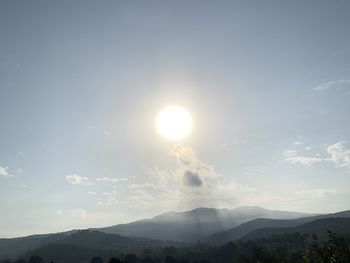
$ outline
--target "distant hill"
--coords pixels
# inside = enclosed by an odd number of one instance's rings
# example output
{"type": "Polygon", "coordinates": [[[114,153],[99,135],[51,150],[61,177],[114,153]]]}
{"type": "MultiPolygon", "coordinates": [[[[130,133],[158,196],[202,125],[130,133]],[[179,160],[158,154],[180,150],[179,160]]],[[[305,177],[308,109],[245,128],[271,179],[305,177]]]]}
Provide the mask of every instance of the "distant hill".
{"type": "MultiPolygon", "coordinates": [[[[54,234],[38,235],[16,238],[0,239],[0,258],[12,257],[16,257],[28,251],[39,248],[44,245],[60,242],[66,244],[90,247],[93,244],[98,244],[92,247],[98,249],[103,249],[111,246],[110,242],[114,243],[113,247],[118,247],[118,244],[123,243],[125,247],[132,246],[161,246],[168,243],[160,242],[168,240],[182,242],[194,242],[216,232],[230,229],[250,220],[263,217],[267,218],[282,219],[300,218],[309,215],[307,214],[270,210],[254,206],[247,206],[234,209],[199,208],[183,212],[169,212],[156,216],[151,219],[145,219],[126,224],[122,224],[110,227],[95,229],[90,229],[109,234],[113,234],[113,236],[107,236],[102,233],[90,233],[73,230],[54,234]],[[132,237],[132,239],[124,239],[127,237],[132,237]]],[[[176,247],[176,242],[167,242],[176,247]]]]}
{"type": "Polygon", "coordinates": [[[177,247],[185,245],[178,242],[172,241],[168,241],[154,240],[145,238],[131,237],[125,237],[120,235],[114,234],[109,234],[97,231],[86,230],[82,230],[74,233],[54,243],[66,244],[75,245],[82,247],[97,249],[118,250],[131,249],[148,247],[149,248],[171,246],[177,247]]]}
{"type": "Polygon", "coordinates": [[[46,234],[44,235],[33,235],[25,237],[15,238],[6,238],[0,239],[0,258],[12,257],[16,257],[28,251],[39,247],[45,244],[58,241],[66,237],[64,234],[46,234]]]}
{"type": "Polygon", "coordinates": [[[280,211],[274,210],[270,210],[255,206],[247,206],[234,209],[199,208],[183,212],[170,212],[159,215],[150,219],[145,219],[126,224],[121,224],[109,227],[96,229],[99,231],[126,236],[144,237],[146,238],[164,240],[173,240],[183,242],[194,242],[203,238],[213,233],[229,229],[256,218],[291,219],[308,216],[308,214],[280,211]]]}
{"type": "Polygon", "coordinates": [[[331,214],[327,214],[314,216],[305,217],[297,219],[285,220],[281,220],[266,218],[260,218],[249,221],[240,225],[236,227],[225,231],[221,231],[213,234],[204,239],[206,242],[214,244],[222,244],[231,241],[236,240],[242,237],[255,230],[265,228],[291,227],[314,221],[318,219],[327,218],[335,218],[339,217],[350,218],[350,209],[349,211],[345,211],[331,214]]]}
{"type": "Polygon", "coordinates": [[[321,219],[318,219],[314,221],[292,227],[285,227],[265,228],[254,230],[240,239],[244,241],[264,238],[268,238],[275,235],[291,234],[295,233],[306,234],[316,234],[322,239],[326,237],[328,230],[339,234],[350,234],[350,218],[325,218],[321,219]]]}
{"type": "MultiPolygon", "coordinates": [[[[76,231],[70,232],[72,234],[53,234],[30,236],[21,238],[5,239],[0,239],[0,259],[8,257],[13,258],[20,256],[30,251],[43,247],[47,247],[47,245],[66,245],[59,248],[66,248],[76,246],[80,248],[85,248],[99,250],[116,250],[135,249],[147,247],[149,248],[171,246],[177,247],[185,245],[178,242],[170,241],[153,240],[144,238],[124,237],[119,235],[87,230],[76,231]]],[[[48,247],[52,249],[52,246],[48,247]]]]}
{"type": "Polygon", "coordinates": [[[77,263],[83,263],[90,262],[91,258],[97,255],[101,257],[106,261],[111,255],[111,251],[107,250],[89,248],[83,247],[76,245],[68,244],[52,243],[33,250],[28,252],[21,257],[28,260],[32,255],[39,255],[43,258],[45,262],[54,262],[77,263]]]}

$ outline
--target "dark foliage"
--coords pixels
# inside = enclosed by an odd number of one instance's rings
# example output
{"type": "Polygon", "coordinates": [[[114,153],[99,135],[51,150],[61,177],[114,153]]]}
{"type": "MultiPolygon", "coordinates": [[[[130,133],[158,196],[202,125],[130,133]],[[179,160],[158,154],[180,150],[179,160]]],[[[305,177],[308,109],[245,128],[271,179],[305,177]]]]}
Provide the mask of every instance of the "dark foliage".
{"type": "Polygon", "coordinates": [[[37,255],[34,255],[30,257],[28,261],[28,263],[44,263],[44,262],[43,258],[37,255]]]}
{"type": "MultiPolygon", "coordinates": [[[[145,248],[137,253],[129,253],[98,250],[92,250],[76,247],[73,250],[65,249],[65,257],[57,257],[39,254],[29,256],[28,263],[50,263],[52,258],[56,258],[56,263],[77,263],[81,262],[100,263],[106,262],[111,263],[230,263],[240,262],[255,263],[350,263],[350,255],[349,236],[339,235],[329,231],[326,239],[320,238],[316,235],[302,234],[298,233],[277,235],[267,238],[262,238],[254,240],[230,242],[220,246],[210,246],[199,243],[195,247],[181,248],[168,247],[162,248],[145,248]],[[96,254],[87,258],[91,253],[96,254]]],[[[57,253],[57,246],[54,246],[50,253],[57,253]]],[[[12,260],[2,260],[0,263],[12,263],[12,260]]],[[[13,262],[16,263],[27,263],[22,259],[13,262]]]]}

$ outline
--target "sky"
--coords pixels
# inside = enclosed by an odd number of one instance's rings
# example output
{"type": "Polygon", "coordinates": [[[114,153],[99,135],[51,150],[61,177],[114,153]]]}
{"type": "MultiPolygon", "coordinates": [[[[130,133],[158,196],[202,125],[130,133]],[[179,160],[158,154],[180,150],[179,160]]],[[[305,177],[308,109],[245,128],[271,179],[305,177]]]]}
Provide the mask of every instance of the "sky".
{"type": "Polygon", "coordinates": [[[170,210],[181,211],[201,206],[234,208],[243,205],[256,205],[271,209],[307,212],[333,212],[350,209],[350,33],[350,1],[327,1],[235,1],[168,1],[6,1],[0,3],[0,238],[61,231],[76,228],[107,226],[153,216],[170,210]],[[169,105],[181,105],[193,115],[193,129],[189,136],[177,142],[167,140],[155,132],[155,115],[169,105]]]}

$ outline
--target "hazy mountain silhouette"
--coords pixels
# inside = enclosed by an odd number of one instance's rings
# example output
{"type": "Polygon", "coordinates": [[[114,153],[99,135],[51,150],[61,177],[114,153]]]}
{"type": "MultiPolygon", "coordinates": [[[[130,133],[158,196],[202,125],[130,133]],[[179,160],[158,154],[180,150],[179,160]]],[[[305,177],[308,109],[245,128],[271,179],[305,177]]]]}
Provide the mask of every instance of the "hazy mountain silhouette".
{"type": "MultiPolygon", "coordinates": [[[[108,234],[118,234],[116,235],[103,235],[103,233],[94,232],[83,232],[75,230],[60,233],[41,235],[35,235],[17,238],[0,239],[0,258],[11,257],[15,257],[47,244],[57,243],[90,247],[98,249],[109,247],[119,248],[124,247],[151,246],[162,246],[161,240],[165,241],[167,240],[185,242],[194,242],[216,232],[230,229],[250,220],[263,217],[267,218],[282,219],[287,219],[303,217],[309,215],[307,214],[270,210],[259,207],[253,206],[251,207],[241,207],[234,209],[199,208],[183,212],[169,212],[156,216],[151,219],[145,219],[126,224],[122,224],[106,228],[94,229],[108,234]]],[[[170,245],[176,246],[174,242],[170,245]]]]}
{"type": "Polygon", "coordinates": [[[314,221],[319,219],[328,218],[350,218],[350,210],[344,211],[336,213],[305,217],[297,219],[283,220],[274,219],[266,218],[260,218],[249,221],[229,230],[218,232],[211,235],[204,239],[206,242],[214,244],[222,244],[234,240],[236,240],[242,237],[255,230],[265,228],[291,227],[314,221]]]}
{"type": "Polygon", "coordinates": [[[255,230],[249,233],[240,239],[245,241],[250,240],[261,238],[266,238],[270,237],[274,235],[291,234],[295,233],[306,234],[317,234],[321,239],[327,237],[327,231],[331,231],[336,233],[345,234],[350,234],[350,218],[324,218],[322,219],[318,219],[314,221],[292,227],[286,227],[264,228],[255,230]]]}
{"type": "Polygon", "coordinates": [[[43,258],[45,262],[58,262],[73,263],[86,262],[90,262],[92,257],[98,255],[105,259],[109,257],[112,251],[106,250],[89,248],[71,244],[52,243],[33,250],[28,252],[21,257],[27,259],[34,255],[39,255],[43,258]]]}
{"type": "Polygon", "coordinates": [[[98,230],[106,233],[119,234],[125,236],[132,236],[143,237],[152,239],[167,240],[173,240],[183,242],[194,242],[203,238],[213,233],[229,229],[256,218],[291,219],[303,217],[307,216],[308,214],[280,211],[274,210],[270,210],[255,206],[247,206],[234,209],[199,208],[183,212],[168,212],[154,217],[150,219],[145,219],[126,224],[121,224],[104,228],[99,228],[98,230]]]}
{"type": "MultiPolygon", "coordinates": [[[[97,250],[117,250],[134,249],[146,247],[150,248],[170,246],[177,247],[184,245],[178,242],[170,241],[153,240],[144,238],[128,237],[124,237],[119,235],[87,230],[79,230],[77,231],[71,231],[70,234],[53,234],[32,236],[20,238],[8,239],[4,239],[0,240],[0,258],[9,257],[17,257],[29,251],[37,249],[43,246],[52,245],[56,245],[61,248],[66,249],[70,247],[87,248],[97,250]],[[59,246],[57,245],[64,245],[66,246],[59,246]]],[[[50,250],[53,246],[49,246],[50,250]]]]}
{"type": "Polygon", "coordinates": [[[109,234],[97,231],[85,230],[80,230],[54,243],[77,245],[78,246],[97,249],[110,249],[119,250],[132,248],[147,247],[153,248],[151,247],[178,246],[183,246],[179,242],[169,241],[154,240],[145,238],[131,237],[125,237],[120,235],[114,234],[109,234]]]}
{"type": "Polygon", "coordinates": [[[0,239],[0,258],[9,257],[15,257],[20,255],[28,251],[39,247],[45,244],[58,241],[66,237],[66,235],[62,234],[46,234],[44,235],[33,235],[25,237],[13,238],[4,238],[0,239]]]}

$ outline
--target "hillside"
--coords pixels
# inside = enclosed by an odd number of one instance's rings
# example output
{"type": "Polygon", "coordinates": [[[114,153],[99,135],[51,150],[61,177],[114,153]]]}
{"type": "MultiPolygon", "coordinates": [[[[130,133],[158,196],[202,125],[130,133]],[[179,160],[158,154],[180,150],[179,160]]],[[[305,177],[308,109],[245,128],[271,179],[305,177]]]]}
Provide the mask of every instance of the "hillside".
{"type": "Polygon", "coordinates": [[[350,233],[350,218],[324,218],[322,219],[318,219],[314,221],[292,227],[284,227],[264,228],[255,230],[249,233],[240,239],[245,241],[263,238],[268,238],[275,235],[291,234],[295,233],[306,234],[317,234],[321,238],[325,238],[327,235],[327,231],[330,231],[341,234],[346,234],[350,233]]]}
{"type": "Polygon", "coordinates": [[[173,240],[183,242],[193,242],[200,240],[213,233],[229,229],[237,226],[245,222],[261,217],[279,219],[287,219],[298,218],[307,216],[307,214],[270,210],[259,207],[254,206],[250,207],[241,207],[233,209],[198,208],[193,210],[182,212],[169,212],[156,216],[151,219],[141,220],[126,224],[122,224],[98,229],[98,231],[126,236],[144,237],[146,238],[164,240],[173,240]]]}
{"type": "Polygon", "coordinates": [[[213,244],[222,244],[234,240],[236,240],[246,235],[250,232],[259,229],[268,228],[291,227],[314,221],[319,219],[328,218],[334,218],[343,217],[345,218],[350,217],[350,210],[348,211],[344,211],[336,213],[305,217],[296,219],[283,220],[266,218],[261,218],[252,220],[242,224],[234,228],[228,230],[215,233],[205,238],[205,242],[213,244]]]}
{"type": "Polygon", "coordinates": [[[37,248],[41,246],[49,243],[58,241],[66,237],[64,234],[48,234],[44,235],[33,235],[25,237],[13,238],[6,238],[0,239],[0,258],[13,257],[19,256],[27,251],[37,248]]]}
{"type": "MultiPolygon", "coordinates": [[[[169,212],[161,214],[150,219],[144,219],[127,224],[123,224],[99,229],[90,229],[95,231],[69,231],[56,234],[38,235],[18,238],[0,239],[0,258],[11,257],[15,257],[42,246],[57,242],[87,247],[92,247],[97,249],[114,248],[118,249],[130,247],[148,246],[152,247],[157,246],[162,246],[167,243],[161,242],[168,240],[182,242],[195,242],[198,240],[202,240],[207,236],[213,233],[231,228],[253,219],[264,217],[279,219],[284,219],[297,218],[308,215],[299,213],[270,210],[259,207],[253,206],[251,207],[241,207],[234,209],[199,208],[183,212],[169,212]]],[[[178,246],[177,243],[168,241],[173,246],[178,246]]]]}

